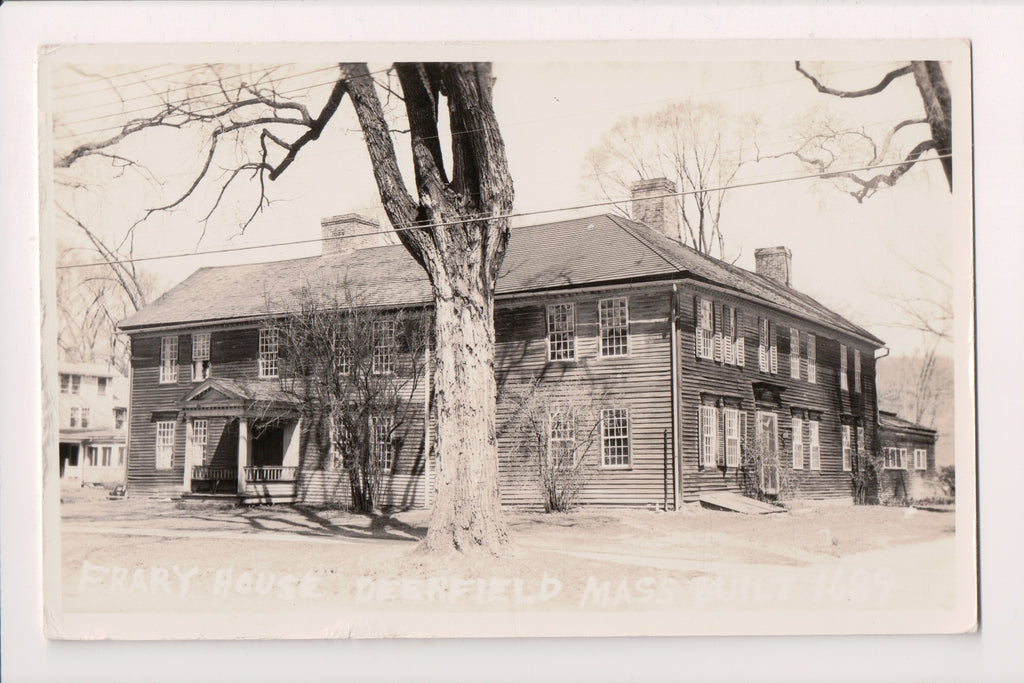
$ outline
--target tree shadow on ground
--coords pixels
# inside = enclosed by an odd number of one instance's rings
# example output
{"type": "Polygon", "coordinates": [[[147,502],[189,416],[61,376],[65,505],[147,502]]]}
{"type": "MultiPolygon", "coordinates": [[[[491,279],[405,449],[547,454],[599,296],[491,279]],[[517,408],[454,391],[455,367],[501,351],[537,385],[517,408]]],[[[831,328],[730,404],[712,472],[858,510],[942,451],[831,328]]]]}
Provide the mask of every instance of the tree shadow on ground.
{"type": "Polygon", "coordinates": [[[426,535],[426,527],[411,525],[389,514],[377,513],[367,514],[345,513],[345,519],[334,521],[323,515],[321,510],[299,506],[291,506],[279,511],[268,508],[245,509],[241,514],[228,517],[194,515],[196,519],[217,523],[246,524],[257,532],[271,534],[277,532],[292,533],[305,536],[324,538],[338,537],[356,539],[371,539],[416,542],[426,535]],[[296,519],[295,514],[301,515],[301,519],[296,519]]]}

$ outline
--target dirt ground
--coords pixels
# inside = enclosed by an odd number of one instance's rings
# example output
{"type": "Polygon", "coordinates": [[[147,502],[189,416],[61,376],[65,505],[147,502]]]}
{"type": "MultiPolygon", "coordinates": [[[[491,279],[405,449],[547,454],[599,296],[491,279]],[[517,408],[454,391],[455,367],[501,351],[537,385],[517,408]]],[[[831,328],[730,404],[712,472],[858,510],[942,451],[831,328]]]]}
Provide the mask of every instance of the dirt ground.
{"type": "Polygon", "coordinates": [[[445,611],[630,610],[670,612],[689,609],[937,609],[951,606],[955,598],[954,513],[897,508],[809,505],[780,514],[753,516],[704,509],[694,504],[669,514],[643,510],[585,509],[567,514],[508,512],[516,546],[512,556],[501,560],[427,557],[414,552],[429,517],[425,510],[373,516],[287,506],[241,508],[227,503],[134,499],[111,501],[100,490],[76,489],[63,492],[61,533],[63,609],[71,613],[140,613],[172,610],[176,613],[286,611],[306,608],[445,611]]]}

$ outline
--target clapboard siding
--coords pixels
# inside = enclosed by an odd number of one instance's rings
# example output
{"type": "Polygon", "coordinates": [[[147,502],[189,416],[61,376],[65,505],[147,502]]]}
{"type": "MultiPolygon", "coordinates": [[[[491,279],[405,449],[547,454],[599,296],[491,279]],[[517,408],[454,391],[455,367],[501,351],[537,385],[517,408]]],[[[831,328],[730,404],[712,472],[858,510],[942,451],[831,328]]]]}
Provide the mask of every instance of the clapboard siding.
{"type": "MultiPolygon", "coordinates": [[[[832,330],[723,293],[691,285],[680,289],[678,322],[680,345],[681,468],[684,501],[694,500],[703,492],[740,489],[740,481],[736,468],[701,467],[699,463],[698,411],[703,395],[739,398],[741,410],[746,413],[748,438],[754,438],[756,410],[763,409],[776,413],[783,467],[788,469],[797,496],[805,498],[847,497],[853,493],[850,473],[842,470],[842,425],[844,420],[864,426],[868,449],[876,441],[874,348],[862,341],[840,335],[832,330]],[[719,330],[718,307],[723,304],[735,307],[740,311],[738,332],[744,337],[745,355],[743,367],[695,357],[696,296],[711,298],[715,303],[715,326],[719,330]],[[804,470],[792,468],[792,414],[794,410],[820,413],[819,439],[821,454],[821,471],[809,469],[809,440],[806,420],[803,429],[805,449],[804,470]],[[777,373],[760,372],[758,362],[758,319],[767,317],[774,325],[777,350],[777,373]],[[755,403],[754,383],[768,383],[781,388],[778,405],[755,403]],[[793,326],[800,332],[800,378],[791,377],[790,331],[793,326]],[[816,341],[816,383],[807,380],[807,333],[814,333],[816,341]],[[849,391],[841,390],[839,380],[840,344],[847,344],[849,391]],[[861,350],[863,392],[854,392],[854,348],[861,350]]],[[[724,426],[719,423],[720,439],[724,426]]]]}
{"type": "Polygon", "coordinates": [[[671,437],[671,377],[669,321],[672,291],[666,287],[640,289],[581,293],[570,296],[540,297],[506,303],[496,308],[496,374],[499,398],[497,428],[499,439],[499,468],[502,502],[507,505],[541,507],[544,501],[538,483],[537,463],[525,455],[517,439],[507,433],[511,414],[509,402],[501,399],[517,384],[537,378],[546,383],[574,379],[600,397],[603,407],[628,409],[631,459],[629,469],[601,469],[600,433],[587,456],[593,468],[579,496],[579,503],[613,505],[662,505],[665,501],[665,433],[671,437]],[[630,324],[628,357],[599,358],[598,300],[615,296],[627,296],[630,324]],[[547,361],[546,305],[573,302],[576,316],[576,361],[547,361]]]}

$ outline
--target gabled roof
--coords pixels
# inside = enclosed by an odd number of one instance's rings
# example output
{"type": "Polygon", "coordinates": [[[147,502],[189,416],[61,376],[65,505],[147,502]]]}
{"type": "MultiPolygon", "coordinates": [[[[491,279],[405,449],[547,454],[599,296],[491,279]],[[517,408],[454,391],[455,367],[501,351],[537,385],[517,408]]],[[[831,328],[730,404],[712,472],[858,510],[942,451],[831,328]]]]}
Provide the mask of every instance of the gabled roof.
{"type": "Polygon", "coordinates": [[[86,376],[104,377],[111,378],[120,378],[124,376],[111,365],[103,363],[89,362],[58,361],[58,372],[62,374],[74,374],[86,376]]]}
{"type": "MultiPolygon", "coordinates": [[[[698,253],[638,222],[604,213],[596,216],[514,228],[496,286],[496,296],[596,285],[660,279],[690,278],[719,286],[764,301],[770,305],[882,346],[883,342],[810,297],[761,276],[698,253]]],[[[351,295],[362,305],[389,307],[430,304],[431,290],[425,273],[400,244],[358,250],[348,255],[330,255],[244,265],[203,268],[119,325],[122,330],[134,331],[148,328],[256,318],[286,313],[296,309],[304,286],[351,295]]]]}
{"type": "Polygon", "coordinates": [[[247,404],[256,403],[275,403],[294,404],[298,402],[297,398],[282,389],[278,380],[247,381],[225,378],[210,378],[190,391],[181,402],[183,407],[200,404],[206,401],[217,403],[247,404]]]}
{"type": "Polygon", "coordinates": [[[878,410],[880,428],[896,431],[911,432],[933,437],[937,434],[936,430],[915,423],[900,417],[894,412],[878,410]]]}

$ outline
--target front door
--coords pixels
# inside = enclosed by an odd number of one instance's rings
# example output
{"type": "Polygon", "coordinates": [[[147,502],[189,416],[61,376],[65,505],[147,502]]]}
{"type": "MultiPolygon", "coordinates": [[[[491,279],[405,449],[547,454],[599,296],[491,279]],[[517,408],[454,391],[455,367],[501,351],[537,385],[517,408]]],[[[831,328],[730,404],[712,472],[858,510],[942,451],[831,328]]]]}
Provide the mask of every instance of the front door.
{"type": "Polygon", "coordinates": [[[278,426],[267,426],[265,427],[257,427],[254,431],[253,442],[252,465],[258,467],[279,467],[283,465],[284,448],[283,428],[278,426]]]}

